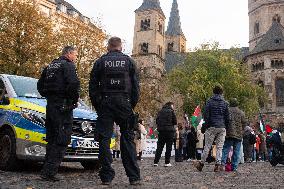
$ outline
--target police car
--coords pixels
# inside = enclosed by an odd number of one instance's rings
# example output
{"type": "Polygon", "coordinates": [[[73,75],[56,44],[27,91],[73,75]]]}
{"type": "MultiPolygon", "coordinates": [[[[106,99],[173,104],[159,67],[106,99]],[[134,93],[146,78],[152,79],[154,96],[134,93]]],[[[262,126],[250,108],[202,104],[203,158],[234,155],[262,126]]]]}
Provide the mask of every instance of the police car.
{"type": "MultiPolygon", "coordinates": [[[[37,92],[37,79],[26,77],[11,75],[0,74],[0,170],[11,170],[17,168],[21,160],[44,161],[46,150],[46,133],[45,124],[46,100],[37,92]]],[[[97,114],[94,112],[80,100],[78,107],[73,112],[73,129],[72,141],[68,147],[63,161],[72,161],[80,162],[85,169],[94,169],[99,165],[97,164],[99,148],[98,142],[94,140],[94,128],[96,125],[97,114]]],[[[114,140],[112,140],[111,148],[114,144],[114,140]]]]}

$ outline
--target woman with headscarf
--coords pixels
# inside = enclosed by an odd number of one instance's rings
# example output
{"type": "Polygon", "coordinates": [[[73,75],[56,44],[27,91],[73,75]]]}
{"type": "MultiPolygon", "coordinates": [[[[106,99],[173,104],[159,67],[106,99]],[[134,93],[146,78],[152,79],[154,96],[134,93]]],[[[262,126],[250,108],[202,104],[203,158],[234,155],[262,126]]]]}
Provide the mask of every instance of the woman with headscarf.
{"type": "Polygon", "coordinates": [[[245,162],[250,163],[252,162],[252,153],[253,147],[256,141],[256,140],[253,129],[249,126],[246,126],[244,130],[243,142],[244,156],[245,162]]]}

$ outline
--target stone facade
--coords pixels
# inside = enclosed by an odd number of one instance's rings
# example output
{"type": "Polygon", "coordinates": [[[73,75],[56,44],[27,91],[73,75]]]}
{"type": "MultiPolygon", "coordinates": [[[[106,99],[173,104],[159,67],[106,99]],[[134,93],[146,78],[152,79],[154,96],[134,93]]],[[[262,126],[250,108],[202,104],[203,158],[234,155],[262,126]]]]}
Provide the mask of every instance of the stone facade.
{"type": "MultiPolygon", "coordinates": [[[[180,63],[178,62],[172,62],[174,53],[184,53],[186,50],[186,39],[183,33],[182,33],[177,0],[173,0],[172,8],[170,17],[166,33],[165,31],[165,20],[166,18],[160,6],[159,0],[144,0],[142,4],[135,12],[135,22],[133,43],[133,47],[132,56],[136,61],[139,69],[144,71],[145,70],[152,70],[146,72],[153,73],[153,75],[150,76],[159,78],[164,74],[167,63],[171,65],[180,63]]],[[[171,68],[173,66],[167,66],[171,68]]]]}
{"type": "Polygon", "coordinates": [[[143,54],[156,54],[162,58],[163,60],[165,57],[165,35],[164,30],[165,22],[165,18],[163,14],[156,10],[144,10],[146,11],[136,13],[135,24],[134,32],[133,49],[133,55],[143,54]],[[141,27],[141,22],[143,21],[149,21],[149,27],[146,28],[141,27]],[[143,44],[147,44],[147,46],[145,46],[145,50],[142,50],[143,46],[143,44]]]}
{"type": "Polygon", "coordinates": [[[87,29],[91,30],[92,31],[102,33],[102,29],[101,31],[94,23],[91,19],[86,16],[85,16],[76,9],[71,4],[66,1],[62,0],[35,0],[41,13],[53,20],[55,27],[54,29],[57,30],[62,29],[60,28],[67,27],[66,23],[70,24],[70,22],[73,23],[78,23],[80,24],[87,29]]]}
{"type": "Polygon", "coordinates": [[[146,117],[156,116],[157,111],[161,108],[164,103],[168,101],[174,101],[177,110],[180,110],[182,103],[180,99],[174,94],[169,94],[169,87],[165,81],[165,73],[184,60],[185,56],[184,57],[186,46],[186,38],[182,32],[178,8],[177,0],[173,0],[172,9],[166,32],[165,30],[165,20],[166,18],[160,6],[160,0],[143,0],[142,6],[135,10],[135,22],[133,44],[132,57],[137,64],[140,74],[141,97],[136,109],[143,118],[147,119],[146,117]]]}
{"type": "Polygon", "coordinates": [[[263,36],[268,30],[271,26],[272,22],[272,18],[276,15],[283,19],[280,20],[282,25],[284,25],[284,0],[248,0],[249,18],[249,44],[250,50],[254,50],[253,49],[260,40],[261,40],[263,36]]]}
{"type": "MultiPolygon", "coordinates": [[[[249,0],[249,18],[250,22],[249,31],[250,42],[249,40],[250,50],[249,54],[246,58],[246,62],[250,69],[255,83],[259,84],[260,86],[264,87],[268,97],[268,102],[261,109],[264,118],[272,127],[284,129],[284,63],[283,65],[284,57],[284,0],[249,0]]],[[[256,116],[254,121],[258,121],[258,116],[256,116]]]]}

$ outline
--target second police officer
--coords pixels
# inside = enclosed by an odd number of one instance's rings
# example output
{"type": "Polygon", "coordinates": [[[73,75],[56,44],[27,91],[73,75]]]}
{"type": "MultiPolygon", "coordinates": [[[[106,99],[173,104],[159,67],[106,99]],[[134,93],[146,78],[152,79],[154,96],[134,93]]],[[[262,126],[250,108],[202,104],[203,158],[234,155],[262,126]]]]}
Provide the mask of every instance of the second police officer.
{"type": "Polygon", "coordinates": [[[71,140],[73,116],[73,110],[76,106],[78,101],[80,84],[74,63],[77,57],[77,51],[74,47],[68,46],[63,49],[61,57],[52,61],[43,71],[37,85],[38,90],[41,95],[47,99],[46,116],[46,120],[45,124],[46,130],[46,141],[47,141],[45,161],[41,174],[42,179],[50,181],[58,181],[59,179],[55,176],[57,173],[61,162],[65,154],[66,149],[71,140]]]}
{"type": "Polygon", "coordinates": [[[133,114],[133,109],[137,104],[139,96],[139,85],[136,70],[136,66],[133,60],[129,57],[121,52],[122,50],[122,46],[121,39],[117,37],[111,37],[108,42],[108,53],[104,55],[96,61],[90,76],[89,91],[91,101],[97,112],[98,118],[96,129],[96,137],[99,142],[99,159],[101,164],[101,168],[99,172],[99,175],[103,185],[110,185],[115,175],[114,169],[111,167],[112,157],[110,150],[110,146],[114,122],[120,126],[121,135],[121,139],[120,141],[122,162],[131,185],[140,185],[140,170],[137,163],[136,153],[134,141],[134,131],[132,127],[129,123],[129,119],[133,114]]]}

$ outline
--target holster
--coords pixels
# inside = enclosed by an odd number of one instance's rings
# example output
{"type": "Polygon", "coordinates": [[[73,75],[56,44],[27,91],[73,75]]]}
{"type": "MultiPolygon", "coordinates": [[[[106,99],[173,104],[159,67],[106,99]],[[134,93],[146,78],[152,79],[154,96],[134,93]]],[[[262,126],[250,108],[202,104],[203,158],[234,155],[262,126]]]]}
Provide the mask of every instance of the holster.
{"type": "Polygon", "coordinates": [[[63,105],[60,107],[60,111],[63,112],[69,112],[76,108],[77,107],[73,104],[72,100],[64,99],[63,105]]]}

